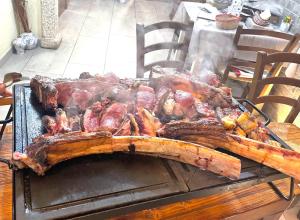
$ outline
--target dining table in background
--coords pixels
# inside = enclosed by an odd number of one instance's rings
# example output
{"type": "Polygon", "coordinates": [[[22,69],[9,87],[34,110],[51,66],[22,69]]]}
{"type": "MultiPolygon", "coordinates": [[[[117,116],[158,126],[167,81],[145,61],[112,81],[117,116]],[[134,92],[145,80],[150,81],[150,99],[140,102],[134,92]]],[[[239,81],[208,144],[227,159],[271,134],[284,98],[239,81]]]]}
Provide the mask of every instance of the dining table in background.
{"type": "MultiPolygon", "coordinates": [[[[216,67],[220,72],[225,68],[226,62],[229,58],[236,57],[255,61],[256,57],[256,52],[241,52],[235,53],[234,50],[233,41],[236,30],[226,30],[220,29],[216,26],[216,22],[212,21],[217,12],[213,11],[211,15],[203,10],[203,8],[208,8],[212,11],[210,6],[206,3],[186,2],[181,2],[175,15],[172,21],[176,21],[184,23],[193,23],[193,29],[189,47],[188,56],[187,56],[185,68],[189,69],[194,73],[199,73],[200,70],[211,70],[216,67]],[[208,56],[212,61],[207,61],[208,56]],[[210,18],[209,20],[202,18],[204,17],[210,18]]],[[[270,48],[278,50],[282,50],[286,44],[286,40],[276,39],[272,37],[264,36],[242,36],[240,40],[241,44],[249,46],[264,47],[266,44],[270,48]]],[[[245,22],[241,22],[242,26],[246,27],[245,22]]]]}

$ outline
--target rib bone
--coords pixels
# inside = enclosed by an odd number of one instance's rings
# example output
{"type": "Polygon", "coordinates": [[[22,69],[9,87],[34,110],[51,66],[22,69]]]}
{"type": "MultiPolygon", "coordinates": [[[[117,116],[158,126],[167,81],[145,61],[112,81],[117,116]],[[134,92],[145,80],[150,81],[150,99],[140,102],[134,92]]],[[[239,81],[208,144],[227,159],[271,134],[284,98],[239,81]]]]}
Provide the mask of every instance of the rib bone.
{"type": "Polygon", "coordinates": [[[182,136],[181,139],[182,140],[188,141],[199,144],[209,147],[213,148],[220,147],[247,158],[275,169],[283,173],[300,180],[300,153],[282,148],[275,147],[271,145],[244,137],[231,134],[226,134],[226,136],[222,135],[190,135],[182,136]]]}
{"type": "Polygon", "coordinates": [[[168,158],[173,158],[178,161],[190,164],[198,167],[204,170],[208,170],[227,177],[231,179],[238,179],[240,174],[241,164],[239,159],[233,157],[203,146],[182,141],[153,137],[129,136],[112,137],[110,133],[106,132],[94,132],[90,133],[80,132],[72,132],[65,134],[60,134],[53,136],[43,136],[36,139],[26,149],[26,154],[16,152],[14,153],[12,162],[20,168],[29,167],[33,169],[37,174],[42,175],[50,168],[56,164],[62,161],[81,156],[95,154],[119,152],[132,152],[144,154],[153,154],[168,158]]]}

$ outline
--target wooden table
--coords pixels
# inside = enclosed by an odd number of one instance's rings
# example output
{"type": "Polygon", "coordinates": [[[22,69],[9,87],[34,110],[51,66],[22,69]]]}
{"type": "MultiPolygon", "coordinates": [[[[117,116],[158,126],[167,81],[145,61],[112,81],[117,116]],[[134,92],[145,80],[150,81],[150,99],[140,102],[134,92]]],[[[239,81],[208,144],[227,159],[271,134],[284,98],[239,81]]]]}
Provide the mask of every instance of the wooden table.
{"type": "MultiPolygon", "coordinates": [[[[219,194],[197,199],[195,199],[185,202],[179,202],[174,204],[168,205],[153,209],[141,211],[117,218],[115,219],[201,219],[219,219],[227,218],[232,220],[237,219],[260,219],[267,216],[276,215],[280,215],[290,203],[280,198],[269,186],[270,185],[264,183],[249,188],[239,189],[219,194]]],[[[12,219],[12,173],[5,164],[0,164],[0,220],[5,219],[12,219]]],[[[294,150],[300,150],[300,129],[293,125],[285,124],[279,127],[275,123],[271,123],[270,126],[272,130],[284,140],[296,148],[294,150]]],[[[12,146],[12,131],[11,126],[8,126],[2,141],[0,143],[0,157],[10,158],[12,146]]],[[[287,193],[289,187],[288,180],[284,179],[276,182],[280,189],[287,193]]],[[[296,195],[300,194],[299,188],[296,188],[296,195]]]]}

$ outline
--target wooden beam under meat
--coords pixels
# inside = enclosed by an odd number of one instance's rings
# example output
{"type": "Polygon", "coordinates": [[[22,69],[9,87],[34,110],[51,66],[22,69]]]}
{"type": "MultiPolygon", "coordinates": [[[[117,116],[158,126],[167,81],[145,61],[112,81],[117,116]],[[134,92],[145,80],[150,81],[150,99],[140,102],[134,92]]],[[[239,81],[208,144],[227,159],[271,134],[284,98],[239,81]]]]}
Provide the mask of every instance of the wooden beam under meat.
{"type": "Polygon", "coordinates": [[[12,162],[20,168],[26,167],[30,167],[37,173],[41,175],[52,166],[62,161],[81,156],[95,154],[119,152],[126,152],[157,155],[161,157],[172,158],[178,161],[196,166],[204,170],[208,170],[227,177],[231,179],[238,179],[240,174],[241,164],[239,159],[200,145],[171,139],[153,137],[131,136],[126,136],[112,137],[108,132],[95,132],[91,133],[79,132],[71,132],[69,133],[52,136],[40,137],[35,139],[33,143],[27,146],[25,154],[14,152],[12,162]]]}
{"type": "Polygon", "coordinates": [[[210,135],[203,136],[199,135],[190,135],[182,136],[181,139],[187,141],[203,145],[211,148],[215,148],[220,147],[242,156],[275,169],[296,179],[300,181],[300,153],[290,150],[282,148],[274,147],[272,145],[264,143],[244,137],[231,134],[227,134],[226,136],[210,135]]]}

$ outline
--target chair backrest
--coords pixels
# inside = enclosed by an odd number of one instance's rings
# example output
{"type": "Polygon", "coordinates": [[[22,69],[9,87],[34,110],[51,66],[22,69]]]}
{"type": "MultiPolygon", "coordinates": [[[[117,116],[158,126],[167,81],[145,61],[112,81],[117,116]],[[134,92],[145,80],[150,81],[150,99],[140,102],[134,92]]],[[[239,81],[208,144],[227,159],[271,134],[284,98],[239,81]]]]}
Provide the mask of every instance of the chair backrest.
{"type": "Polygon", "coordinates": [[[300,64],[300,54],[294,53],[282,52],[278,53],[274,53],[269,55],[265,52],[262,51],[257,53],[256,66],[253,79],[248,97],[250,100],[256,104],[265,103],[279,103],[288,105],[292,107],[290,112],[285,121],[292,124],[295,119],[300,111],[300,96],[296,99],[291,98],[289,97],[273,95],[268,95],[260,96],[260,93],[264,87],[271,84],[276,85],[280,84],[283,85],[294,86],[300,88],[300,79],[285,77],[274,77],[262,78],[265,67],[267,64],[276,63],[295,63],[300,64]]]}
{"type": "Polygon", "coordinates": [[[175,68],[179,70],[179,71],[183,69],[185,59],[187,55],[190,40],[192,31],[192,24],[185,24],[178,22],[169,21],[165,21],[145,26],[142,24],[136,24],[137,50],[137,70],[136,74],[137,78],[143,78],[145,72],[150,71],[153,66],[160,66],[164,68],[175,68]],[[145,35],[150,32],[155,31],[161,29],[173,29],[175,34],[175,31],[184,31],[184,39],[182,43],[178,42],[162,42],[146,46],[145,45],[145,35]],[[158,61],[145,65],[145,54],[156,51],[165,49],[172,50],[178,50],[182,51],[181,60],[164,60],[158,61]]]}
{"type": "Polygon", "coordinates": [[[244,51],[252,51],[256,52],[260,51],[264,51],[268,53],[283,52],[292,52],[292,51],[298,44],[300,37],[299,33],[294,35],[281,32],[269,30],[255,29],[244,29],[243,26],[238,26],[234,39],[234,46],[235,44],[237,50],[244,51]],[[267,36],[279,39],[286,40],[287,42],[286,46],[281,50],[278,50],[266,47],[245,46],[240,43],[240,39],[242,35],[263,36],[267,36]]]}

